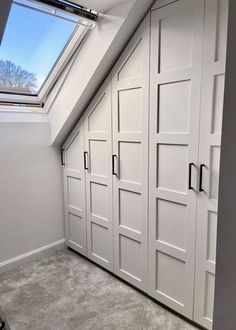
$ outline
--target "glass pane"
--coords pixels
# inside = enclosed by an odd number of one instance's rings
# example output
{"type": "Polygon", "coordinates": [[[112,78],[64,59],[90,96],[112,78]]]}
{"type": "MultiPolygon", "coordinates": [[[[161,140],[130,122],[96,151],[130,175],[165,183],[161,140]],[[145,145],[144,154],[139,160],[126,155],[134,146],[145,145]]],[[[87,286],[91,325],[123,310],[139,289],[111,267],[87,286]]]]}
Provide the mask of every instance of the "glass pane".
{"type": "Polygon", "coordinates": [[[51,70],[58,60],[64,49],[67,45],[77,26],[76,17],[70,14],[56,11],[50,7],[46,7],[39,3],[27,0],[18,0],[13,3],[8,20],[0,48],[0,92],[11,92],[13,93],[37,95],[40,89],[46,80],[51,70]]]}

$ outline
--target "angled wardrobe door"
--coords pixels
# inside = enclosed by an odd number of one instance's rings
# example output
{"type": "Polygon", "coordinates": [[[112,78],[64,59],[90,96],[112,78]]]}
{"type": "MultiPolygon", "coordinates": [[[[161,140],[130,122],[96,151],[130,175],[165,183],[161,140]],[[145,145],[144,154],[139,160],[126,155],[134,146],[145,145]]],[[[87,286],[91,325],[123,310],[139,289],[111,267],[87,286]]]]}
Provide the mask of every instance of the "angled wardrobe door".
{"type": "Polygon", "coordinates": [[[149,46],[149,16],[147,16],[131,40],[115,66],[113,71],[112,90],[113,139],[113,197],[114,231],[114,273],[139,288],[146,290],[147,282],[147,232],[148,210],[148,105],[149,46]]]}
{"type": "Polygon", "coordinates": [[[83,121],[81,120],[76,126],[63,146],[64,152],[64,188],[65,218],[66,240],[66,244],[81,254],[86,255],[86,233],[85,190],[85,174],[83,161],[84,145],[83,121]]]}
{"type": "Polygon", "coordinates": [[[85,164],[86,172],[87,211],[87,243],[88,257],[97,263],[110,270],[113,270],[113,234],[112,211],[112,178],[111,157],[112,153],[111,118],[111,83],[109,77],[101,87],[89,106],[84,116],[84,126],[85,148],[84,160],[85,164]]]}
{"type": "Polygon", "coordinates": [[[195,239],[196,205],[197,171],[200,99],[204,14],[204,1],[186,0],[181,0],[152,12],[151,17],[150,112],[150,145],[149,216],[149,294],[161,302],[191,319],[193,312],[195,239]]]}
{"type": "Polygon", "coordinates": [[[196,255],[195,305],[195,310],[194,317],[195,321],[210,329],[212,326],[212,322],[214,299],[216,248],[217,217],[218,203],[219,168],[220,160],[221,132],[223,109],[224,83],[226,52],[227,30],[228,4],[228,0],[206,0],[203,66],[202,95],[201,110],[200,133],[199,156],[199,166],[201,170],[201,174],[199,180],[199,191],[197,201],[197,232],[196,255]]]}

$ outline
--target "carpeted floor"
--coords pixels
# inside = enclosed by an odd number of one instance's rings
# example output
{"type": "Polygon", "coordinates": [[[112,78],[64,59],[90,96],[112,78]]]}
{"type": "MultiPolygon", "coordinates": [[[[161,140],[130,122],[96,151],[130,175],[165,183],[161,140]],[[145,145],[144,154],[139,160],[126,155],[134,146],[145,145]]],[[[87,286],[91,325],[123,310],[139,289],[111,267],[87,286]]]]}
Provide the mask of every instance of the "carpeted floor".
{"type": "Polygon", "coordinates": [[[93,330],[195,330],[198,329],[160,306],[145,296],[83,258],[69,250],[65,249],[43,259],[35,261],[3,274],[0,277],[0,304],[9,322],[11,330],[93,330]]]}

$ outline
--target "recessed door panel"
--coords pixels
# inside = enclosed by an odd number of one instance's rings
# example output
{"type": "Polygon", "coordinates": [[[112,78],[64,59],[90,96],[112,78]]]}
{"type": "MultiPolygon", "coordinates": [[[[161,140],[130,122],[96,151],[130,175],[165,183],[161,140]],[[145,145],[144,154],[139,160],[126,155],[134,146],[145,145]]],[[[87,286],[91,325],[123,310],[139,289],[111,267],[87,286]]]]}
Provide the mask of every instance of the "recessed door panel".
{"type": "Polygon", "coordinates": [[[91,192],[90,199],[90,210],[91,214],[97,217],[104,218],[102,219],[107,220],[109,217],[109,190],[107,186],[103,184],[98,183],[90,182],[90,194],[91,192]]]}
{"type": "Polygon", "coordinates": [[[143,53],[142,55],[143,49],[143,44],[142,37],[122,64],[121,68],[117,74],[117,79],[120,80],[132,79],[133,78],[142,77],[142,61],[143,53]]]}
{"type": "Polygon", "coordinates": [[[157,152],[157,188],[175,191],[184,193],[188,190],[187,181],[188,156],[188,147],[183,145],[177,145],[159,144],[157,152]]]}
{"type": "Polygon", "coordinates": [[[135,88],[133,89],[128,89],[122,90],[118,92],[119,112],[118,121],[119,119],[119,131],[122,132],[135,132],[140,133],[141,131],[141,100],[142,92],[141,88],[135,88]]]}
{"type": "Polygon", "coordinates": [[[142,197],[140,193],[133,192],[122,189],[119,189],[119,212],[120,226],[122,226],[131,230],[141,233],[142,227],[142,220],[141,216],[142,212],[141,207],[142,209],[142,197]]]}
{"type": "Polygon", "coordinates": [[[98,140],[90,140],[89,143],[90,166],[90,171],[92,175],[102,176],[106,177],[108,173],[107,172],[107,156],[108,152],[107,147],[107,143],[106,141],[98,140]]]}
{"type": "Polygon", "coordinates": [[[170,298],[171,299],[175,300],[177,304],[183,305],[185,298],[184,294],[185,290],[185,263],[182,261],[161,252],[157,252],[156,259],[156,290],[159,294],[170,298]]]}
{"type": "Polygon", "coordinates": [[[213,274],[206,272],[205,287],[205,300],[203,304],[204,308],[204,317],[211,322],[212,322],[213,318],[214,297],[215,278],[215,277],[213,274]]]}
{"type": "Polygon", "coordinates": [[[82,250],[86,243],[86,236],[84,236],[83,220],[81,217],[71,213],[68,213],[68,231],[69,243],[71,243],[73,247],[76,246],[80,248],[82,250]]]}
{"type": "Polygon", "coordinates": [[[84,183],[81,179],[73,177],[68,176],[67,181],[68,199],[68,204],[71,206],[81,210],[83,207],[83,200],[85,191],[84,188],[84,183]]]}
{"type": "Polygon", "coordinates": [[[159,133],[169,133],[174,132],[187,133],[189,130],[189,119],[190,105],[191,89],[191,85],[189,81],[181,81],[165,84],[159,85],[159,100],[158,115],[159,133]],[[171,95],[171,97],[168,96],[171,95]]]}
{"type": "Polygon", "coordinates": [[[207,260],[213,262],[217,261],[216,260],[216,248],[217,230],[217,213],[212,211],[209,211],[208,214],[207,233],[207,260]]]}
{"type": "Polygon", "coordinates": [[[212,17],[214,21],[215,24],[214,29],[212,36],[213,40],[215,39],[215,62],[224,61],[225,61],[226,57],[226,52],[227,30],[227,23],[228,15],[227,17],[228,7],[228,0],[215,0],[214,7],[215,8],[211,11],[217,16],[212,17]]]}
{"type": "Polygon", "coordinates": [[[221,133],[222,123],[222,114],[224,95],[224,83],[225,79],[224,74],[214,75],[213,98],[214,96],[213,112],[212,117],[213,115],[212,122],[212,133],[215,134],[219,134],[221,133]]]}
{"type": "MultiPolygon", "coordinates": [[[[212,146],[210,149],[210,160],[209,177],[209,181],[210,187],[209,191],[210,199],[218,200],[218,191],[219,181],[220,153],[220,147],[218,146],[212,146]]],[[[208,188],[204,189],[207,190],[207,189],[208,188]]]]}
{"type": "Polygon", "coordinates": [[[109,244],[110,238],[110,233],[107,227],[102,226],[92,222],[91,225],[91,243],[92,241],[91,248],[91,254],[102,261],[108,264],[109,264],[110,258],[110,248],[109,244]]]}
{"type": "Polygon", "coordinates": [[[110,123],[107,123],[107,111],[109,111],[109,106],[107,102],[106,101],[106,94],[104,94],[98,102],[90,114],[88,118],[88,128],[89,132],[106,132],[107,130],[107,125],[110,123]]]}
{"type": "Polygon", "coordinates": [[[140,282],[142,278],[142,262],[140,257],[141,251],[141,244],[140,242],[128,237],[121,235],[120,236],[120,243],[119,241],[120,249],[120,254],[119,258],[120,262],[120,270],[129,276],[140,282]]]}
{"type": "Polygon", "coordinates": [[[179,249],[186,250],[187,220],[188,222],[187,215],[187,206],[183,204],[161,199],[157,199],[156,211],[157,217],[156,221],[157,221],[156,227],[157,231],[156,236],[156,240],[163,242],[178,248],[179,249]]]}
{"type": "Polygon", "coordinates": [[[119,171],[120,180],[140,184],[141,180],[141,161],[142,149],[141,151],[142,146],[141,143],[133,142],[125,142],[121,141],[123,142],[119,142],[119,165],[120,173],[119,171]]]}
{"type": "Polygon", "coordinates": [[[149,62],[149,19],[147,16],[133,37],[118,61],[113,70],[112,79],[112,107],[113,129],[113,203],[114,225],[114,270],[117,275],[134,285],[143,290],[147,289],[147,232],[148,210],[148,117],[149,105],[148,98],[149,62]]]}
{"type": "Polygon", "coordinates": [[[83,133],[79,132],[75,137],[71,144],[68,147],[66,155],[66,165],[69,169],[74,170],[81,170],[83,169],[83,165],[82,158],[79,156],[83,154],[83,137],[80,135],[83,133]]]}
{"type": "Polygon", "coordinates": [[[159,57],[160,65],[159,72],[171,71],[185,68],[192,67],[193,47],[194,39],[193,41],[194,33],[193,35],[194,25],[194,12],[192,8],[186,8],[181,12],[174,12],[162,17],[159,22],[159,30],[160,40],[159,47],[160,59],[159,57]]]}

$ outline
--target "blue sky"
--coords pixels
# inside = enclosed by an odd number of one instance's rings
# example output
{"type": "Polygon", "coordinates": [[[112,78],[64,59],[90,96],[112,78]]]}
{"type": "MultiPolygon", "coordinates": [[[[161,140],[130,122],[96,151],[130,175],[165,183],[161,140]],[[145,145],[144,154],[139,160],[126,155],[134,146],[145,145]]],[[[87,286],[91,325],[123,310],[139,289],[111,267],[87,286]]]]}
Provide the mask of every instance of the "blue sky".
{"type": "Polygon", "coordinates": [[[8,20],[2,43],[0,47],[0,59],[5,60],[10,60],[25,69],[31,72],[36,73],[39,87],[48,74],[71,35],[76,25],[72,22],[66,21],[57,17],[33,10],[14,4],[13,3],[8,20]]]}

